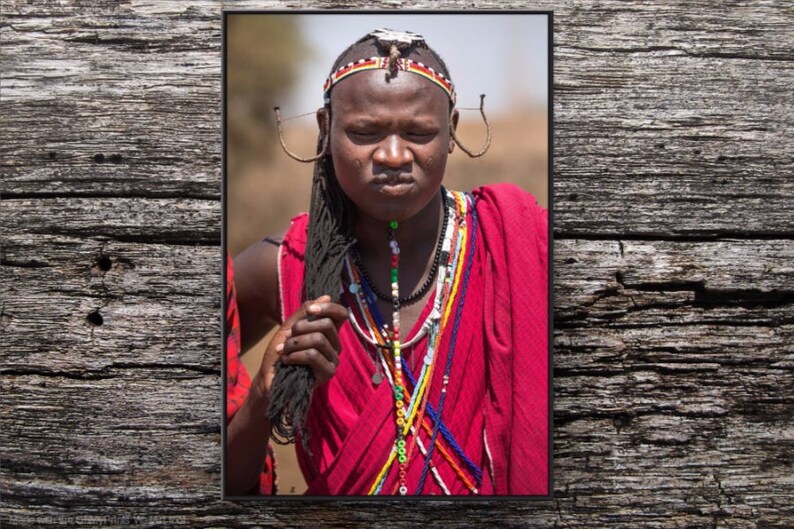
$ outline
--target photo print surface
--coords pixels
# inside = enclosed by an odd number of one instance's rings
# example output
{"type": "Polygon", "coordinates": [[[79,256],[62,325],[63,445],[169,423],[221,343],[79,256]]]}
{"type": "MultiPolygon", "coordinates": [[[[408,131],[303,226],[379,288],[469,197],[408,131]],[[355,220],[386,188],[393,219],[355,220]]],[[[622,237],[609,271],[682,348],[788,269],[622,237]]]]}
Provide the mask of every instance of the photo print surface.
{"type": "Polygon", "coordinates": [[[229,497],[440,496],[548,496],[550,489],[549,209],[550,189],[550,14],[298,14],[224,12],[224,212],[226,348],[225,361],[224,496],[229,497]]]}

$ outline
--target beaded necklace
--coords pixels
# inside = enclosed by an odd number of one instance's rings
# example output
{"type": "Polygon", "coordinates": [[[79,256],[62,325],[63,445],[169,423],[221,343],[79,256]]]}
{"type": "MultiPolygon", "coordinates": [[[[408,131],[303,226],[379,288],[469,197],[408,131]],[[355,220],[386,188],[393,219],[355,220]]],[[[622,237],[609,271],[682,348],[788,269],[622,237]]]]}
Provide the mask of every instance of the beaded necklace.
{"type": "MultiPolygon", "coordinates": [[[[399,302],[400,306],[404,307],[412,304],[422,298],[429,289],[437,272],[441,256],[443,237],[446,230],[450,214],[450,208],[446,207],[445,190],[442,185],[441,192],[440,190],[443,207],[443,218],[441,230],[442,235],[439,239],[435,250],[433,262],[429,273],[425,281],[416,291],[409,295],[397,298],[399,302]]],[[[379,291],[370,277],[362,261],[358,252],[354,246],[351,250],[351,253],[356,266],[363,277],[363,283],[367,285],[378,298],[384,301],[393,302],[393,298],[384,294],[379,291]]]]}
{"type": "Polygon", "coordinates": [[[398,226],[398,221],[390,221],[388,229],[388,237],[392,252],[391,265],[391,280],[393,307],[392,351],[394,363],[394,393],[396,413],[396,438],[395,445],[397,449],[397,456],[399,463],[399,491],[401,496],[407,494],[406,477],[406,457],[404,428],[406,411],[404,400],[404,392],[405,388],[402,373],[399,320],[400,316],[399,284],[398,277],[399,257],[400,249],[393,232],[398,226]]]}
{"type": "MultiPolygon", "coordinates": [[[[399,286],[397,281],[399,260],[399,247],[393,237],[394,222],[389,233],[390,243],[392,250],[392,291],[394,302],[392,345],[393,361],[393,386],[395,399],[397,432],[394,446],[387,461],[370,490],[370,494],[379,494],[385,482],[388,471],[396,458],[398,462],[398,491],[401,496],[407,494],[406,473],[408,458],[405,439],[413,424],[417,414],[427,401],[429,382],[432,376],[439,327],[438,322],[442,301],[445,297],[443,293],[448,273],[440,273],[431,319],[436,320],[431,328],[430,337],[418,379],[406,411],[402,361],[399,340],[399,286]]],[[[442,243],[442,263],[448,259],[451,243],[451,233],[447,232],[442,243]]]]}
{"type": "MultiPolygon", "coordinates": [[[[457,337],[457,330],[465,298],[469,275],[471,270],[473,259],[469,258],[466,264],[465,271],[465,275],[462,282],[463,288],[458,305],[450,343],[450,354],[448,355],[438,408],[438,412],[430,442],[425,464],[419,482],[416,494],[421,494],[429,467],[429,462],[431,461],[432,451],[441,426],[441,416],[447,392],[447,387],[449,380],[449,374],[451,367],[452,357],[457,337]]],[[[472,254],[475,248],[476,238],[477,216],[472,206],[472,223],[471,230],[472,236],[469,252],[472,254]]],[[[481,481],[481,473],[474,465],[474,473],[478,483],[481,481]]],[[[468,482],[465,482],[472,492],[476,495],[479,491],[468,482]]],[[[460,266],[457,271],[459,277],[464,267],[460,266]]],[[[468,458],[464,458],[467,463],[471,463],[468,458]]],[[[456,281],[456,285],[461,284],[456,281]]]]}
{"type": "Polygon", "coordinates": [[[449,494],[449,490],[431,460],[434,448],[473,494],[477,494],[482,472],[465,455],[441,420],[441,414],[452,362],[453,346],[448,353],[442,381],[441,397],[438,412],[429,403],[429,389],[435,368],[437,353],[441,338],[450,323],[452,309],[459,291],[461,296],[454,319],[455,328],[459,322],[465,288],[463,269],[466,261],[466,278],[471,264],[472,247],[467,249],[467,213],[473,213],[472,203],[463,193],[445,192],[446,204],[456,221],[448,224],[442,232],[438,272],[433,307],[414,336],[406,343],[400,343],[399,245],[393,235],[399,224],[391,221],[388,230],[391,258],[392,323],[390,332],[378,310],[376,295],[348,257],[344,265],[349,285],[346,291],[348,306],[358,308],[359,320],[351,309],[349,318],[354,329],[366,344],[373,345],[376,370],[372,380],[376,386],[382,378],[378,366],[382,365],[384,372],[390,383],[394,399],[395,441],[389,456],[370,489],[369,494],[380,494],[391,469],[397,461],[397,480],[391,493],[408,494],[406,479],[407,466],[418,448],[425,461],[417,493],[421,493],[425,477],[429,470],[444,493],[449,494]],[[424,335],[428,336],[427,348],[418,376],[414,377],[403,353],[408,346],[417,343],[424,335]],[[442,442],[442,438],[475,479],[473,483],[442,442]],[[431,443],[426,446],[419,437],[423,430],[431,443]],[[409,394],[407,382],[414,388],[409,394]]]}

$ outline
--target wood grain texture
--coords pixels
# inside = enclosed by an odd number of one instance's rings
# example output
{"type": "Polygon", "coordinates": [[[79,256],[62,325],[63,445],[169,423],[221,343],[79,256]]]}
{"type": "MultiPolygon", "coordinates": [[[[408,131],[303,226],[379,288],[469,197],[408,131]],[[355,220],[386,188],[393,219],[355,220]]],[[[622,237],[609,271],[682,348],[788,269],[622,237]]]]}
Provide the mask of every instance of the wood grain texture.
{"type": "Polygon", "coordinates": [[[511,8],[554,9],[555,392],[554,499],[541,501],[429,502],[230,502],[220,500],[221,20],[221,8],[353,7],[504,8],[502,2],[211,2],[11,1],[3,2],[0,154],[2,163],[2,392],[2,522],[5,527],[97,526],[118,527],[554,527],[755,528],[790,527],[794,514],[794,420],[794,165],[791,154],[794,11],[783,2],[568,2],[510,3],[511,8]]]}

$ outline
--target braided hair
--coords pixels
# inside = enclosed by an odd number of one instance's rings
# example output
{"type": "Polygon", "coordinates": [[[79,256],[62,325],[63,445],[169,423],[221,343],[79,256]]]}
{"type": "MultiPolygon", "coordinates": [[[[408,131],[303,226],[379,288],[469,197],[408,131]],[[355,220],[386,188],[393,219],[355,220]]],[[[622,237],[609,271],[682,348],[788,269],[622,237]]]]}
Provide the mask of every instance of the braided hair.
{"type": "MultiPolygon", "coordinates": [[[[303,290],[305,299],[310,300],[328,294],[335,303],[340,301],[340,281],[346,256],[356,241],[354,236],[355,206],[345,194],[338,183],[330,152],[326,152],[315,164],[313,176],[305,259],[305,266],[303,290]]],[[[296,433],[301,438],[304,449],[309,452],[306,419],[311,400],[313,384],[313,373],[307,365],[286,365],[278,362],[271,392],[271,399],[267,412],[272,428],[271,438],[280,445],[295,442],[296,433]]],[[[446,65],[439,55],[422,41],[398,49],[393,45],[389,48],[384,48],[371,33],[349,46],[335,61],[331,73],[347,63],[374,56],[393,56],[397,53],[432,66],[449,79],[449,73],[446,65]]],[[[332,110],[330,101],[326,100],[325,107],[329,124],[332,110]]],[[[317,143],[317,153],[321,154],[323,147],[322,132],[317,143]]],[[[450,111],[454,104],[450,100],[450,111]]],[[[391,70],[390,75],[397,73],[391,70]]]]}

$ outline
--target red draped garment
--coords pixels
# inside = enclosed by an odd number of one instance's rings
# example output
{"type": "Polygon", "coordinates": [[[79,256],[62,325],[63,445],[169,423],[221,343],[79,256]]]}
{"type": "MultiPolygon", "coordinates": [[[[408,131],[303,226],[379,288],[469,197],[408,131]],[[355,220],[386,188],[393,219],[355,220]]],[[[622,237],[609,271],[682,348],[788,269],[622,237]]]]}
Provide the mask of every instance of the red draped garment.
{"type": "MultiPolygon", "coordinates": [[[[481,187],[472,193],[476,200],[477,230],[471,266],[465,286],[465,297],[451,350],[452,332],[444,332],[437,354],[437,365],[444,366],[453,354],[441,420],[462,452],[480,473],[467,464],[448,440],[439,434],[430,460],[439,477],[425,471],[425,457],[417,450],[407,464],[408,494],[440,494],[471,495],[467,482],[477,482],[477,494],[520,495],[547,495],[549,490],[549,415],[547,213],[530,194],[509,183],[481,187]],[[422,479],[422,491],[416,487],[422,479]]],[[[296,442],[298,458],[311,495],[366,495],[388,457],[395,440],[393,397],[388,381],[375,386],[371,378],[374,368],[370,351],[347,321],[338,333],[342,347],[339,366],[331,380],[314,391],[308,417],[310,455],[296,442]]],[[[308,216],[303,213],[292,220],[278,255],[282,320],[298,309],[303,300],[304,254],[308,216]]],[[[430,383],[429,406],[438,410],[444,368],[436,368],[430,383]]],[[[416,357],[417,371],[428,345],[426,336],[402,354],[409,359],[416,357]]],[[[397,483],[397,463],[388,472],[382,492],[393,495],[397,483]]],[[[402,341],[408,341],[417,331],[432,305],[432,297],[414,328],[402,341]]],[[[429,448],[430,434],[422,430],[419,435],[424,447],[429,448]]],[[[425,414],[425,421],[432,430],[435,422],[425,414]]]]}

